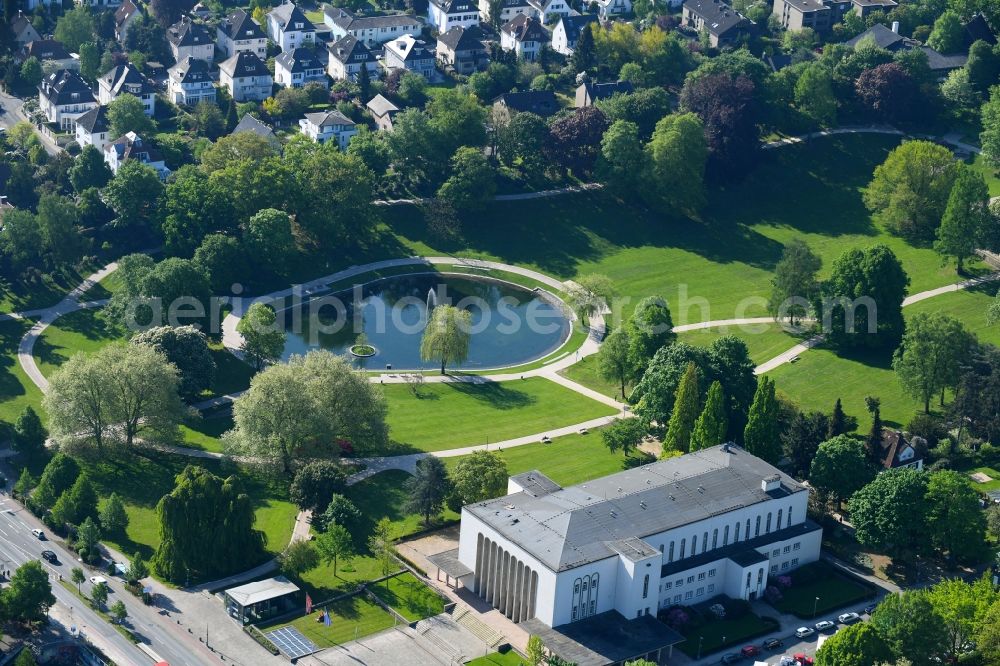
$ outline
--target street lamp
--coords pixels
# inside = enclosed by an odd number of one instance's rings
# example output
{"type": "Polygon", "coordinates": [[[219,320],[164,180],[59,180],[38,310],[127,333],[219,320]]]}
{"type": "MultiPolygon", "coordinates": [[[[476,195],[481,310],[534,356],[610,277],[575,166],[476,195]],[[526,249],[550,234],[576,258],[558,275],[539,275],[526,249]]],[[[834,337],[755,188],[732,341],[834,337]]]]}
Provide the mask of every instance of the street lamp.
{"type": "Polygon", "coordinates": [[[697,659],[700,659],[702,650],[703,635],[699,637],[699,642],[697,659]]]}
{"type": "Polygon", "coordinates": [[[815,619],[817,612],[818,602],[821,598],[817,596],[816,598],[815,596],[814,606],[813,619],[815,619]]]}

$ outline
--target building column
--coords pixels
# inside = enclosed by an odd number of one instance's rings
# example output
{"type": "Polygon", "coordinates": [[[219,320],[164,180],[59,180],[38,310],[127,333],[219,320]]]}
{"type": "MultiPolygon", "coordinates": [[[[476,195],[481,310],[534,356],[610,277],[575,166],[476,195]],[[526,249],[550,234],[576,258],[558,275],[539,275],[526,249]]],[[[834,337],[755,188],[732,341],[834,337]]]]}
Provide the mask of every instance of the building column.
{"type": "Polygon", "coordinates": [[[523,581],[525,570],[524,564],[518,561],[515,582],[515,587],[514,602],[512,610],[512,620],[516,622],[520,621],[520,616],[523,599],[523,581]]]}

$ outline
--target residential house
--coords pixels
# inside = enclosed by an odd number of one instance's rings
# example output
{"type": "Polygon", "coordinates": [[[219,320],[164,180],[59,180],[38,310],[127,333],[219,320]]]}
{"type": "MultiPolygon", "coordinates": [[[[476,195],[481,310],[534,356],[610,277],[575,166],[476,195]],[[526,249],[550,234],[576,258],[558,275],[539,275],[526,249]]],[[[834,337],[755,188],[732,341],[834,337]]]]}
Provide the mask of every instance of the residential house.
{"type": "Polygon", "coordinates": [[[598,26],[598,19],[595,15],[586,14],[582,15],[563,16],[552,31],[551,46],[554,51],[568,57],[572,55],[583,28],[587,25],[593,24],[592,30],[598,26]]]}
{"type": "Polygon", "coordinates": [[[135,66],[128,64],[127,65],[117,66],[98,78],[98,98],[100,105],[108,104],[122,94],[130,94],[136,97],[142,102],[144,113],[151,118],[155,112],[155,90],[151,83],[141,74],[135,66]]]}
{"type": "Polygon", "coordinates": [[[326,5],[324,9],[324,24],[330,28],[332,42],[347,36],[354,37],[366,46],[371,48],[405,35],[419,36],[424,24],[416,17],[404,14],[397,14],[373,16],[356,16],[347,9],[326,5]]]}
{"type": "MultiPolygon", "coordinates": [[[[535,10],[528,2],[528,0],[501,0],[499,5],[500,11],[500,17],[497,25],[503,25],[509,22],[519,15],[533,15],[535,10]]],[[[491,0],[479,0],[479,11],[482,22],[491,22],[491,0]]]]}
{"type": "Polygon", "coordinates": [[[387,70],[398,69],[404,69],[421,75],[429,81],[434,80],[437,76],[434,54],[426,47],[424,42],[416,39],[409,35],[404,36],[385,44],[383,65],[387,70]]]}
{"type": "Polygon", "coordinates": [[[967,22],[964,27],[965,31],[965,45],[969,46],[976,41],[982,40],[991,45],[997,45],[997,40],[996,35],[983,16],[980,12],[967,22]]]}
{"type": "Polygon", "coordinates": [[[428,0],[428,24],[436,29],[440,33],[445,33],[455,26],[469,27],[479,24],[480,20],[479,7],[471,0],[428,0]]]}
{"type": "Polygon", "coordinates": [[[231,58],[237,53],[243,51],[252,52],[261,59],[266,59],[266,52],[267,38],[260,26],[255,22],[247,12],[242,9],[238,9],[220,21],[217,27],[217,43],[219,50],[223,53],[225,58],[231,58]]]}
{"type": "Polygon", "coordinates": [[[195,22],[188,16],[183,16],[181,20],[171,26],[167,29],[166,36],[172,55],[177,63],[189,57],[202,60],[209,64],[213,63],[215,46],[208,28],[203,24],[195,22]]]}
{"type": "Polygon", "coordinates": [[[115,38],[118,43],[123,45],[126,43],[128,31],[131,26],[141,15],[141,11],[138,5],[131,0],[125,0],[122,4],[116,11],[114,16],[115,24],[115,38]]]}
{"type": "Polygon", "coordinates": [[[109,136],[110,124],[107,118],[107,106],[97,106],[77,117],[75,130],[76,140],[81,148],[91,145],[102,151],[110,139],[109,136]]]}
{"type": "Polygon", "coordinates": [[[370,75],[377,75],[380,66],[376,57],[362,41],[351,35],[346,35],[328,46],[327,74],[334,80],[356,80],[362,68],[366,68],[370,75]]]}
{"type": "Polygon", "coordinates": [[[575,107],[580,108],[591,106],[598,100],[609,98],[616,94],[626,94],[634,92],[634,88],[631,82],[623,81],[600,83],[596,83],[587,81],[577,87],[575,95],[575,107]]]}
{"type": "Polygon", "coordinates": [[[525,91],[505,93],[494,100],[494,106],[500,107],[512,112],[529,112],[544,117],[551,116],[560,110],[560,106],[553,91],[525,91]]]}
{"type": "Polygon", "coordinates": [[[430,560],[463,580],[467,590],[517,624],[527,634],[540,636],[546,647],[564,660],[597,665],[626,662],[649,655],[656,663],[663,663],[660,652],[684,639],[656,618],[659,609],[700,604],[720,595],[750,601],[762,599],[770,577],[787,574],[820,558],[823,528],[808,517],[810,488],[734,444],[722,444],[563,488],[536,469],[509,477],[507,495],[462,507],[458,548],[430,560]]]}
{"type": "Polygon", "coordinates": [[[899,4],[894,0],[852,0],[855,13],[862,18],[866,18],[871,14],[875,12],[881,12],[888,13],[899,4]]]}
{"type": "Polygon", "coordinates": [[[944,78],[949,72],[964,66],[967,60],[967,53],[942,54],[930,47],[922,45],[919,41],[903,37],[897,33],[898,24],[894,22],[892,30],[881,24],[877,24],[845,43],[853,49],[860,43],[872,43],[891,52],[918,49],[924,52],[927,57],[929,69],[940,78],[944,78]]]}
{"type": "Polygon", "coordinates": [[[122,164],[129,160],[135,160],[152,168],[156,171],[162,181],[172,172],[166,167],[162,153],[148,145],[135,132],[129,132],[123,136],[106,144],[103,150],[105,162],[113,173],[117,173],[122,164]]]}
{"type": "MultiPolygon", "coordinates": [[[[633,7],[631,0],[595,0],[598,6],[598,15],[602,21],[618,16],[626,15],[632,13],[633,7]]],[[[669,5],[674,7],[679,3],[674,0],[670,0],[669,5]]]]}
{"type": "Polygon", "coordinates": [[[325,65],[317,57],[315,53],[311,48],[300,47],[280,53],[275,59],[275,69],[274,82],[281,87],[303,87],[310,83],[317,83],[328,89],[329,82],[325,74],[325,65]]]}
{"type": "Polygon", "coordinates": [[[562,17],[577,14],[568,4],[567,0],[527,0],[532,10],[532,14],[540,21],[545,24],[555,21],[562,17]]]}
{"type": "Polygon", "coordinates": [[[442,66],[451,68],[456,72],[462,74],[470,74],[486,67],[489,61],[487,49],[484,44],[485,35],[478,26],[467,28],[456,26],[439,36],[437,43],[436,56],[442,66]]]}
{"type": "Polygon", "coordinates": [[[61,42],[51,39],[35,40],[24,45],[18,53],[17,62],[22,63],[33,56],[42,64],[44,71],[48,72],[60,69],[79,71],[80,67],[79,58],[68,52],[61,42]]]}
{"type": "Polygon", "coordinates": [[[204,60],[196,59],[189,56],[168,70],[167,94],[169,99],[175,104],[189,105],[193,106],[202,101],[216,101],[216,91],[209,70],[208,63],[204,60]]]}
{"type": "Polygon", "coordinates": [[[351,138],[357,133],[356,124],[337,110],[332,110],[315,113],[307,113],[304,118],[299,120],[299,125],[303,133],[311,139],[319,143],[324,143],[333,140],[341,151],[346,150],[351,138]]]}
{"type": "Polygon", "coordinates": [[[882,24],[876,24],[867,30],[851,39],[846,42],[847,47],[855,48],[860,42],[871,42],[880,48],[894,52],[908,47],[907,39],[901,35],[882,24]]]}
{"type": "Polygon", "coordinates": [[[715,47],[732,46],[749,37],[752,33],[756,24],[720,0],[686,0],[683,5],[682,16],[682,25],[699,33],[704,32],[708,34],[710,46],[715,47]]]}
{"type": "Polygon", "coordinates": [[[826,33],[831,29],[833,21],[833,9],[820,0],[774,0],[772,14],[776,17],[783,28],[790,31],[796,31],[809,28],[821,33],[826,33]]]}
{"type": "Polygon", "coordinates": [[[98,105],[91,89],[78,73],[72,70],[62,69],[45,76],[39,86],[39,106],[49,123],[56,124],[62,131],[75,131],[76,120],[86,112],[98,105]]]}
{"type": "Polygon", "coordinates": [[[11,32],[13,33],[15,42],[20,48],[31,42],[40,40],[41,37],[28,18],[23,13],[19,12],[19,14],[13,21],[10,26],[11,32]]]}
{"type": "Polygon", "coordinates": [[[371,113],[379,129],[383,131],[392,131],[393,127],[393,119],[399,113],[400,109],[387,99],[380,94],[378,94],[367,103],[366,107],[371,113]]]}
{"type": "Polygon", "coordinates": [[[271,40],[284,52],[303,46],[312,46],[316,40],[316,28],[299,8],[291,2],[287,2],[270,11],[267,15],[267,33],[271,40]]]}
{"type": "Polygon", "coordinates": [[[519,58],[528,61],[536,60],[543,46],[549,42],[550,38],[548,33],[539,21],[532,16],[520,15],[501,27],[501,48],[508,51],[514,51],[519,58]]]}
{"type": "Polygon", "coordinates": [[[923,455],[920,450],[926,451],[927,443],[925,439],[915,436],[908,438],[899,430],[883,429],[880,442],[881,450],[877,451],[880,465],[885,469],[903,468],[903,467],[923,470],[923,455]]]}
{"type": "Polygon", "coordinates": [[[86,6],[96,10],[115,8],[119,7],[122,1],[123,0],[74,0],[74,4],[77,6],[86,6]]]}
{"type": "Polygon", "coordinates": [[[259,136],[267,140],[276,149],[280,147],[280,143],[272,128],[247,112],[232,131],[231,134],[235,134],[239,132],[250,132],[259,136]]]}
{"type": "Polygon", "coordinates": [[[271,95],[273,84],[273,78],[264,61],[254,51],[244,50],[237,53],[220,64],[220,71],[219,78],[220,84],[228,89],[231,96],[236,102],[255,101],[263,101],[271,95]]]}

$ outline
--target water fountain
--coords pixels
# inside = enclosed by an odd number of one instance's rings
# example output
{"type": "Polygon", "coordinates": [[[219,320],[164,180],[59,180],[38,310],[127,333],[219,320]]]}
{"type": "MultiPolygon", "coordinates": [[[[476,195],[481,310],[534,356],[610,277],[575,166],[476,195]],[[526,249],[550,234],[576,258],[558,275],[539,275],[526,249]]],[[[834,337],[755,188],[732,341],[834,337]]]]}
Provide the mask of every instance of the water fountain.
{"type": "Polygon", "coordinates": [[[431,310],[437,305],[437,298],[436,293],[433,287],[428,290],[428,294],[426,300],[426,310],[429,316],[431,310]]]}

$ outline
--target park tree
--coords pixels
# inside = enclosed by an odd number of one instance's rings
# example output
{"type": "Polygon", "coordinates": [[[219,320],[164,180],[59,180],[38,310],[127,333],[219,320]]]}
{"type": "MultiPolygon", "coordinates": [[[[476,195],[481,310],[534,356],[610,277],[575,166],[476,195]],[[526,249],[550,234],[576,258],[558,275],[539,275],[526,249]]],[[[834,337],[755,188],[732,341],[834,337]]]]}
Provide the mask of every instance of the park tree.
{"type": "Polygon", "coordinates": [[[296,472],[289,491],[289,498],[302,510],[308,510],[316,514],[322,513],[333,495],[342,492],[346,486],[346,474],[342,466],[338,462],[331,460],[319,460],[306,463],[296,472]]]}
{"type": "Polygon", "coordinates": [[[959,167],[950,150],[929,141],[916,140],[905,142],[893,150],[882,164],[876,167],[873,178],[864,191],[864,201],[876,221],[894,233],[912,241],[931,241],[945,213],[959,167]]]}
{"type": "Polygon", "coordinates": [[[942,622],[930,600],[928,591],[924,589],[908,590],[901,594],[886,595],[880,602],[872,614],[870,623],[887,643],[894,653],[910,660],[914,666],[929,666],[934,663],[933,659],[939,652],[946,639],[942,622]]]}
{"type": "Polygon", "coordinates": [[[86,245],[79,228],[79,210],[72,199],[54,193],[44,193],[39,198],[36,217],[43,247],[54,266],[72,265],[77,263],[84,254],[86,245]]]}
{"type": "Polygon", "coordinates": [[[945,54],[957,53],[962,47],[966,35],[964,26],[960,17],[955,11],[945,10],[935,21],[932,32],[928,38],[927,43],[930,47],[939,52],[945,54]]]}
{"type": "Polygon", "coordinates": [[[390,160],[389,149],[385,133],[372,131],[362,125],[351,139],[347,149],[347,153],[361,160],[376,177],[384,174],[388,168],[390,160]]]}
{"type": "Polygon", "coordinates": [[[814,123],[821,126],[828,126],[836,123],[837,109],[837,98],[833,86],[833,76],[831,70],[824,64],[816,62],[805,67],[795,84],[794,91],[795,105],[814,123]]]}
{"type": "Polygon", "coordinates": [[[851,429],[849,422],[851,418],[846,415],[843,409],[841,397],[838,397],[835,402],[833,411],[828,422],[828,429],[827,434],[828,438],[833,438],[846,433],[851,429]]]}
{"type": "Polygon", "coordinates": [[[238,239],[228,235],[215,233],[206,235],[194,253],[193,262],[208,277],[211,290],[215,293],[225,293],[229,291],[250,273],[249,266],[245,253],[238,239]]]}
{"type": "Polygon", "coordinates": [[[979,137],[983,155],[986,161],[994,168],[1000,168],[1000,88],[990,88],[990,96],[988,101],[982,105],[980,114],[982,129],[979,137]]]}
{"type": "Polygon", "coordinates": [[[855,82],[855,91],[859,100],[870,112],[875,119],[892,122],[906,119],[916,113],[914,106],[919,94],[918,84],[900,63],[892,62],[879,65],[873,68],[864,70],[855,82]]]}
{"type": "Polygon", "coordinates": [[[29,404],[19,414],[14,424],[13,437],[13,443],[14,449],[25,461],[30,462],[38,461],[44,458],[45,452],[45,443],[48,437],[48,433],[35,410],[29,404]]]}
{"type": "Polygon", "coordinates": [[[626,398],[626,386],[636,373],[636,368],[631,355],[630,327],[620,326],[611,331],[602,343],[597,355],[597,362],[598,372],[602,378],[610,382],[614,382],[620,386],[622,400],[626,398]]]}
{"type": "Polygon", "coordinates": [[[926,521],[928,508],[925,501],[927,485],[927,475],[912,468],[896,468],[879,473],[872,481],[854,493],[849,502],[849,510],[858,541],[865,545],[885,551],[902,562],[922,552],[928,544],[926,521]]]}
{"type": "Polygon", "coordinates": [[[78,53],[82,44],[93,40],[96,30],[92,14],[88,5],[79,5],[62,14],[57,20],[54,32],[54,39],[62,43],[68,52],[78,53]]]}
{"type": "Polygon", "coordinates": [[[215,377],[216,365],[209,349],[207,337],[194,326],[162,326],[151,328],[136,334],[130,340],[130,344],[148,346],[162,354],[178,369],[180,382],[178,391],[185,399],[192,399],[211,387],[215,377]]]}
{"type": "Polygon", "coordinates": [[[667,301],[659,296],[649,296],[639,302],[627,324],[630,353],[634,372],[641,374],[657,351],[664,346],[673,343],[677,337],[673,330],[672,316],[667,301]]]}
{"type": "Polygon", "coordinates": [[[542,150],[548,136],[548,126],[539,115],[528,112],[522,112],[516,114],[497,134],[497,155],[501,162],[507,166],[519,165],[529,178],[538,178],[544,170],[547,162],[542,150]]]}
{"type": "Polygon", "coordinates": [[[71,457],[62,452],[55,454],[45,467],[38,483],[32,496],[32,502],[44,509],[50,509],[62,494],[73,485],[80,473],[79,464],[71,457]]]}
{"type": "Polygon", "coordinates": [[[284,575],[291,577],[298,577],[308,571],[317,567],[320,563],[320,554],[317,547],[312,542],[300,539],[292,542],[277,557],[279,569],[284,575]]]}
{"type": "Polygon", "coordinates": [[[453,488],[443,461],[439,458],[430,455],[417,461],[414,476],[405,483],[409,494],[406,504],[406,512],[415,513],[422,516],[425,526],[430,526],[431,518],[436,516],[443,510],[445,501],[453,488]]]}
{"type": "Polygon", "coordinates": [[[340,494],[333,494],[329,499],[325,510],[318,517],[314,515],[314,520],[321,529],[328,529],[332,525],[339,525],[351,531],[356,528],[361,517],[361,512],[348,498],[340,494]]]}
{"type": "Polygon", "coordinates": [[[975,641],[978,654],[989,664],[997,663],[1000,658],[1000,602],[993,601],[982,614],[982,620],[976,628],[975,641]]]}
{"type": "MultiPolygon", "coordinates": [[[[468,94],[457,87],[439,91],[426,103],[426,110],[430,118],[430,127],[443,143],[443,150],[448,154],[456,154],[460,147],[480,147],[486,144],[486,111],[473,94],[468,94]]],[[[422,76],[416,75],[422,80],[422,76]]]]}
{"type": "Polygon", "coordinates": [[[99,561],[100,557],[98,546],[102,535],[99,527],[93,519],[88,516],[79,526],[77,530],[74,546],[84,562],[92,562],[99,561]]]}
{"type": "Polygon", "coordinates": [[[481,149],[463,145],[456,150],[450,161],[452,174],[438,190],[438,197],[450,203],[456,210],[467,211],[480,211],[492,200],[496,189],[495,175],[481,149]]]}
{"type": "Polygon", "coordinates": [[[239,132],[221,137],[202,152],[200,158],[200,169],[207,175],[223,169],[232,162],[245,159],[254,162],[258,162],[277,155],[276,146],[267,138],[252,132],[239,132]]]}
{"type": "Polygon", "coordinates": [[[821,645],[816,654],[816,666],[867,666],[892,659],[894,654],[875,628],[870,623],[863,622],[843,628],[821,645]]]}
{"type": "Polygon", "coordinates": [[[700,411],[699,371],[695,363],[690,361],[678,386],[671,416],[667,425],[666,435],[663,441],[664,454],[668,451],[679,451],[686,453],[690,450],[691,442],[691,435],[700,411]]]}
{"type": "MultiPolygon", "coordinates": [[[[705,142],[709,129],[695,112],[666,115],[658,122],[646,147],[646,154],[649,166],[649,181],[642,190],[662,208],[669,210],[676,209],[691,215],[697,214],[705,203],[705,170],[709,155],[709,145],[705,142]]],[[[633,178],[638,176],[643,172],[637,171],[633,178]]]]}
{"type": "Polygon", "coordinates": [[[691,435],[691,450],[695,451],[720,444],[726,441],[727,426],[725,401],[722,384],[717,380],[712,383],[708,391],[704,407],[694,426],[691,435]]]}
{"type": "Polygon", "coordinates": [[[471,313],[451,305],[439,304],[432,309],[421,340],[420,353],[422,360],[439,362],[441,375],[446,374],[446,365],[451,364],[461,364],[467,359],[471,334],[471,313]]]}
{"type": "Polygon", "coordinates": [[[928,590],[928,599],[942,623],[945,639],[942,645],[944,656],[956,660],[966,642],[975,636],[977,627],[981,625],[989,607],[998,601],[998,593],[988,576],[984,576],[970,585],[960,578],[946,579],[935,584],[928,590]]]}
{"type": "Polygon", "coordinates": [[[821,412],[814,412],[804,413],[796,411],[781,436],[783,453],[791,463],[793,472],[797,475],[808,477],[808,473],[819,446],[826,439],[829,426],[829,418],[821,412]]]}
{"type": "Polygon", "coordinates": [[[333,523],[327,525],[326,529],[316,537],[316,547],[324,561],[332,563],[334,576],[337,576],[338,561],[347,561],[355,555],[354,544],[350,533],[346,527],[339,524],[333,523]]]}
{"type": "Polygon", "coordinates": [[[220,478],[202,467],[188,466],[177,476],[175,488],[158,502],[156,510],[159,527],[160,542],[151,562],[153,570],[161,577],[175,583],[185,583],[190,576],[216,576],[243,570],[259,560],[264,548],[264,534],[253,527],[255,519],[252,501],[238,477],[220,478]]]}
{"type": "Polygon", "coordinates": [[[166,187],[163,203],[163,220],[161,229],[168,254],[172,256],[191,256],[206,234],[215,231],[227,231],[232,229],[232,207],[243,203],[235,199],[236,194],[231,195],[227,185],[207,177],[194,165],[184,165],[173,173],[166,187]]]}
{"type": "Polygon", "coordinates": [[[941,85],[941,92],[942,96],[956,112],[960,113],[977,108],[981,101],[980,93],[975,89],[970,80],[968,67],[951,71],[941,85]]]}
{"type": "Polygon", "coordinates": [[[32,651],[29,649],[23,649],[15,659],[11,662],[12,666],[38,666],[37,662],[32,651]]]}
{"type": "Polygon", "coordinates": [[[374,181],[373,175],[358,158],[345,154],[338,149],[335,142],[320,145],[304,140],[307,146],[296,145],[296,151],[290,151],[291,145],[286,146],[284,164],[293,169],[297,194],[291,200],[291,206],[296,214],[296,223],[300,232],[320,246],[334,242],[360,242],[371,236],[374,223],[370,211],[374,181]]]}
{"type": "Polygon", "coordinates": [[[395,539],[393,535],[393,528],[391,522],[387,517],[383,517],[376,524],[368,538],[367,543],[368,551],[376,561],[383,576],[388,575],[393,570],[395,554],[395,539]]]}
{"type": "Polygon", "coordinates": [[[882,446],[884,426],[881,417],[881,402],[879,398],[871,396],[866,396],[865,401],[868,410],[872,417],[872,425],[865,440],[865,446],[869,459],[873,464],[877,465],[881,463],[883,455],[882,446]]]}
{"type": "Polygon", "coordinates": [[[386,403],[380,388],[355,371],[348,361],[325,350],[314,350],[303,356],[293,356],[287,363],[271,366],[252,378],[249,390],[233,403],[234,428],[222,437],[227,451],[253,460],[287,478],[292,476],[294,461],[305,458],[337,459],[341,450],[339,442],[346,439],[357,452],[378,450],[387,442],[386,403]]]}
{"type": "Polygon", "coordinates": [[[276,323],[276,315],[274,310],[270,305],[260,302],[256,302],[251,305],[240,319],[235,330],[242,336],[241,349],[255,371],[260,372],[267,364],[276,362],[280,357],[285,345],[286,334],[276,323]]]}
{"type": "Polygon", "coordinates": [[[142,101],[133,95],[126,93],[118,96],[107,105],[107,117],[111,136],[120,137],[130,132],[143,136],[148,135],[154,131],[155,127],[152,119],[145,114],[142,101]]]}
{"type": "Polygon", "coordinates": [[[30,560],[15,569],[8,585],[0,594],[0,600],[5,617],[24,623],[32,623],[44,621],[49,608],[57,601],[51,591],[51,585],[48,574],[43,568],[39,560],[30,560]]]}
{"type": "Polygon", "coordinates": [[[296,253],[296,244],[289,215],[282,211],[270,208],[260,211],[252,216],[243,226],[243,247],[256,266],[262,266],[276,274],[283,275],[289,270],[296,253]]]}
{"type": "Polygon", "coordinates": [[[681,93],[680,104],[682,111],[695,113],[703,122],[709,157],[707,167],[709,174],[715,177],[727,177],[746,172],[756,154],[759,133],[755,83],[745,75],[734,76],[723,72],[698,77],[688,76],[681,93]]]}
{"type": "Polygon", "coordinates": [[[585,177],[590,174],[600,153],[601,139],[610,125],[606,117],[597,107],[590,106],[580,109],[556,121],[550,125],[549,135],[544,150],[550,161],[571,172],[578,177],[585,177]]]}
{"type": "Polygon", "coordinates": [[[902,314],[902,306],[909,280],[898,258],[886,245],[878,244],[862,250],[855,248],[847,251],[834,262],[831,277],[822,284],[815,308],[820,317],[829,341],[838,349],[859,348],[894,349],[902,339],[905,326],[902,314]]]}
{"type": "Polygon", "coordinates": [[[509,475],[506,463],[499,454],[487,451],[477,451],[468,456],[461,458],[451,474],[452,493],[448,500],[449,507],[459,513],[462,506],[499,497],[505,494],[509,475]]]}
{"type": "Polygon", "coordinates": [[[81,472],[70,489],[63,494],[69,498],[72,513],[67,516],[66,522],[78,525],[88,518],[95,520],[98,516],[98,497],[92,482],[86,472],[81,472]]]}
{"type": "Polygon", "coordinates": [[[982,239],[988,236],[989,227],[997,223],[989,209],[990,197],[987,185],[982,174],[959,162],[958,172],[948,198],[947,204],[939,227],[936,232],[937,238],[933,248],[944,257],[952,257],[956,258],[958,274],[963,274],[963,260],[973,256],[982,239]]]}
{"type": "Polygon", "coordinates": [[[178,393],[178,370],[159,352],[151,348],[138,345],[111,344],[89,355],[75,355],[51,376],[49,390],[42,403],[49,416],[52,436],[56,442],[70,444],[81,441],[89,441],[101,451],[106,443],[120,443],[130,448],[140,436],[162,442],[175,440],[183,409],[178,393]]]}
{"type": "Polygon", "coordinates": [[[37,485],[38,481],[31,473],[29,467],[23,467],[16,483],[14,484],[12,496],[16,498],[26,498],[37,485]]]}
{"type": "Polygon", "coordinates": [[[133,229],[140,228],[151,230],[157,227],[160,208],[160,200],[164,190],[164,186],[155,170],[137,160],[127,160],[104,189],[102,193],[106,203],[115,213],[117,217],[113,224],[117,227],[133,229]]]}
{"type": "Polygon", "coordinates": [[[126,512],[124,504],[121,498],[115,491],[111,495],[101,508],[99,514],[99,520],[103,533],[110,535],[123,535],[129,523],[129,518],[126,512]]]}
{"type": "Polygon", "coordinates": [[[782,256],[775,267],[775,272],[771,282],[772,289],[768,304],[768,312],[776,318],[788,317],[791,325],[795,327],[796,319],[803,320],[809,313],[810,304],[817,294],[818,286],[817,275],[822,266],[822,259],[801,239],[793,239],[783,249],[782,256]]]}
{"type": "Polygon", "coordinates": [[[44,73],[40,62],[36,56],[29,56],[21,65],[19,72],[20,78],[26,86],[36,87],[40,84],[44,73]]]}
{"type": "MultiPolygon", "coordinates": [[[[652,133],[657,123],[671,112],[671,103],[669,94],[662,88],[656,87],[651,88],[639,87],[636,91],[625,93],[618,93],[609,98],[597,100],[595,104],[607,117],[612,124],[620,120],[634,123],[637,129],[639,138],[648,139],[652,133]]],[[[640,71],[639,78],[645,78],[645,73],[640,71]]],[[[642,69],[635,63],[630,63],[637,68],[642,69]]]]}
{"type": "Polygon", "coordinates": [[[109,597],[109,588],[106,582],[101,582],[91,587],[90,600],[91,606],[101,612],[105,607],[109,597]]]}
{"type": "Polygon", "coordinates": [[[615,120],[601,138],[601,154],[597,169],[598,175],[615,194],[624,195],[635,192],[641,185],[639,179],[646,169],[646,157],[639,139],[636,123],[625,120],[615,120]]]}
{"type": "Polygon", "coordinates": [[[0,237],[0,244],[5,260],[16,274],[22,274],[30,268],[40,266],[43,260],[42,239],[37,217],[27,210],[15,209],[5,211],[3,233],[0,237]]]}
{"type": "Polygon", "coordinates": [[[582,324],[589,325],[589,321],[594,315],[601,314],[609,310],[612,300],[616,294],[616,290],[610,278],[602,274],[588,274],[581,276],[570,285],[567,290],[569,304],[576,314],[582,324]]]}
{"type": "MultiPolygon", "coordinates": [[[[528,640],[526,654],[530,666],[542,666],[545,659],[545,649],[542,639],[537,635],[531,635],[528,640]]],[[[589,31],[589,24],[584,29],[589,31]]]]}
{"type": "Polygon", "coordinates": [[[649,430],[648,424],[643,422],[642,418],[634,418],[630,419],[615,419],[607,426],[601,430],[602,441],[611,453],[615,453],[620,450],[627,459],[642,443],[649,430]]]}
{"type": "Polygon", "coordinates": [[[901,384],[906,392],[923,403],[925,414],[929,413],[930,400],[940,392],[942,400],[945,388],[953,388],[958,384],[963,360],[967,358],[975,344],[975,337],[966,331],[959,320],[950,315],[939,312],[918,313],[910,320],[900,346],[893,355],[893,368],[901,384]]]}
{"type": "Polygon", "coordinates": [[[839,435],[820,443],[809,469],[809,483],[821,492],[834,498],[838,506],[874,479],[877,470],[870,462],[864,444],[858,440],[846,435],[839,435]]]}
{"type": "Polygon", "coordinates": [[[988,95],[992,85],[996,84],[1000,75],[1000,54],[995,51],[992,45],[983,40],[977,40],[969,48],[968,57],[965,68],[970,83],[978,94],[984,96],[988,95]]]}
{"type": "Polygon", "coordinates": [[[749,412],[744,434],[744,446],[751,453],[773,464],[777,464],[781,454],[779,412],[779,407],[776,397],[774,381],[763,376],[759,383],[749,412]]]}
{"type": "Polygon", "coordinates": [[[926,502],[929,506],[927,530],[933,544],[941,553],[947,553],[949,559],[965,562],[976,562],[982,557],[987,547],[984,538],[986,523],[984,513],[980,507],[978,493],[969,484],[966,475],[950,470],[942,470],[931,473],[927,486],[926,502]]]}
{"type": "Polygon", "coordinates": [[[69,171],[70,182],[76,192],[80,193],[89,188],[102,188],[110,181],[113,175],[103,158],[100,151],[92,145],[86,145],[75,159],[69,171]]]}
{"type": "Polygon", "coordinates": [[[85,573],[81,567],[73,567],[71,571],[71,581],[78,586],[78,593],[82,593],[82,589],[81,587],[84,582],[86,582],[86,577],[85,573]]]}
{"type": "Polygon", "coordinates": [[[115,623],[120,624],[124,623],[128,616],[128,611],[123,601],[119,599],[115,601],[109,609],[109,613],[115,623]]]}

